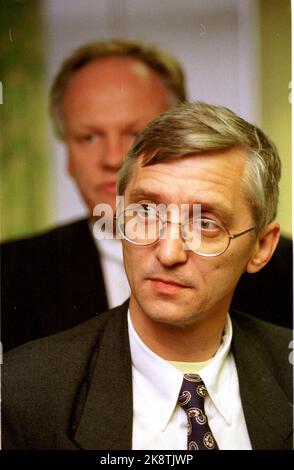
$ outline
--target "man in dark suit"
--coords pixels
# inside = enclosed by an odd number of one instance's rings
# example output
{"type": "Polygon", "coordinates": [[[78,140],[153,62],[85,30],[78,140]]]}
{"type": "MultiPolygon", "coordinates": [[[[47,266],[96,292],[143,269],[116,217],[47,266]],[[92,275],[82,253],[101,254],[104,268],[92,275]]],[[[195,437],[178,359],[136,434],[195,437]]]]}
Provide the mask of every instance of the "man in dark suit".
{"type": "Polygon", "coordinates": [[[290,331],[261,321],[238,312],[228,312],[234,289],[243,272],[256,273],[268,263],[278,243],[280,225],[275,221],[280,174],[280,161],[275,147],[260,130],[225,108],[198,103],[179,105],[155,119],[137,138],[122,167],[118,182],[118,193],[124,196],[124,208],[116,214],[117,234],[123,238],[124,262],[131,290],[130,301],[68,331],[30,343],[10,352],[4,357],[2,399],[2,432],[4,449],[105,449],[185,449],[194,450],[253,449],[284,450],[292,448],[292,378],[289,354],[290,331]]]}
{"type": "MultiPolygon", "coordinates": [[[[95,205],[99,203],[107,203],[115,208],[116,177],[124,155],[129,148],[136,134],[143,129],[151,119],[174,104],[186,98],[184,75],[180,65],[174,57],[158,47],[150,47],[131,40],[110,40],[85,45],[75,51],[63,64],[53,83],[50,100],[51,113],[56,133],[66,144],[68,156],[68,171],[78,185],[81,196],[87,205],[91,219],[95,205]]],[[[92,221],[85,219],[59,227],[46,233],[29,238],[1,244],[1,268],[2,274],[1,337],[4,350],[10,349],[28,341],[69,328],[102,312],[108,308],[119,304],[129,296],[129,289],[124,270],[120,243],[116,240],[107,242],[96,240],[93,235],[92,221]]]]}
{"type": "MultiPolygon", "coordinates": [[[[184,100],[186,96],[183,71],[176,59],[156,48],[150,48],[131,41],[116,41],[110,40],[84,46],[65,61],[53,84],[51,95],[51,112],[57,133],[65,142],[68,152],[68,171],[77,183],[82,197],[88,206],[90,217],[96,204],[104,202],[115,206],[115,181],[123,156],[131,144],[135,134],[143,129],[149,120],[176,102],[184,100]]],[[[46,233],[29,238],[2,244],[1,251],[2,288],[1,335],[4,350],[10,349],[28,341],[69,328],[102,312],[108,308],[119,304],[130,295],[125,277],[120,246],[115,239],[108,243],[93,238],[91,221],[85,219],[57,228],[46,233]]],[[[283,239],[283,244],[279,247],[263,274],[259,274],[242,279],[233,299],[233,307],[283,326],[292,326],[292,245],[290,240],[283,239]],[[267,302],[266,309],[261,308],[267,302]]]]}

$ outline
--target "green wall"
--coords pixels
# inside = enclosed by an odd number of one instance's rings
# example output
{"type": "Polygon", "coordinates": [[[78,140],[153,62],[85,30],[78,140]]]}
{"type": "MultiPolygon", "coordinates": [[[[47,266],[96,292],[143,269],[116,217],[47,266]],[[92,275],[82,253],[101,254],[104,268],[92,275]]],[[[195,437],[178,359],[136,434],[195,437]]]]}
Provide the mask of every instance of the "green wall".
{"type": "Polygon", "coordinates": [[[48,217],[48,149],[46,127],[47,113],[45,99],[44,80],[45,76],[43,56],[42,30],[40,10],[40,2],[36,0],[18,2],[7,0],[1,0],[0,5],[0,77],[3,87],[3,104],[0,104],[0,186],[1,239],[20,237],[42,229],[46,226],[48,217]]]}
{"type": "Polygon", "coordinates": [[[291,105],[289,101],[289,95],[291,91],[289,84],[291,80],[291,7],[290,0],[260,0],[261,44],[261,80],[262,102],[262,128],[272,139],[277,145],[282,161],[282,177],[280,189],[280,204],[278,217],[284,234],[291,235],[292,224],[291,219],[292,212],[291,207],[291,177],[292,173],[291,150],[291,105]]]}

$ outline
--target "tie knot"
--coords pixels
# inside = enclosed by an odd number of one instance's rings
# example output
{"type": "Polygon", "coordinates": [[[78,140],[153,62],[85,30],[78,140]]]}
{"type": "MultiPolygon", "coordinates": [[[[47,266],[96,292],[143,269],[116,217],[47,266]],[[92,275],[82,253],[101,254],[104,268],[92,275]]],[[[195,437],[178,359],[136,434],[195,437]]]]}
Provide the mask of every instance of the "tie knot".
{"type": "Polygon", "coordinates": [[[204,399],[207,395],[207,390],[203,381],[198,374],[185,374],[184,376],[182,385],[178,401],[181,406],[184,407],[189,404],[203,408],[204,404],[204,399]]]}

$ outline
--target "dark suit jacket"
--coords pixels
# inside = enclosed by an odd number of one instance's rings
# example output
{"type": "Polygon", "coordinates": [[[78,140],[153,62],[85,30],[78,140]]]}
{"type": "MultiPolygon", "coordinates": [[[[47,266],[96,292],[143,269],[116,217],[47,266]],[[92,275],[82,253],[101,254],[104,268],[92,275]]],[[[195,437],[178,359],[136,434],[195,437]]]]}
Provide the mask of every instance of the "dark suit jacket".
{"type": "MultiPolygon", "coordinates": [[[[2,305],[1,338],[4,351],[29,341],[67,329],[99,314],[108,308],[104,284],[98,253],[90,233],[87,220],[82,220],[55,229],[44,234],[13,242],[8,242],[1,245],[1,287],[2,305]]],[[[232,307],[274,323],[290,327],[292,326],[292,242],[283,238],[277,251],[267,267],[256,275],[245,275],[241,280],[233,299],[232,307]]]]}
{"type": "MultiPolygon", "coordinates": [[[[2,425],[3,449],[16,449],[45,450],[61,449],[112,450],[131,449],[132,437],[132,377],[130,351],[127,327],[127,303],[65,332],[27,344],[4,355],[2,390],[2,425]]],[[[288,360],[290,331],[252,318],[236,312],[233,316],[233,339],[232,348],[235,358],[239,379],[241,398],[251,443],[254,449],[279,450],[292,449],[292,380],[291,367],[288,360]]]]}
{"type": "Polygon", "coordinates": [[[26,239],[1,244],[1,338],[4,351],[8,350],[26,342],[70,328],[107,310],[108,308],[102,272],[98,252],[90,233],[87,219],[54,229],[43,234],[26,239]]]}

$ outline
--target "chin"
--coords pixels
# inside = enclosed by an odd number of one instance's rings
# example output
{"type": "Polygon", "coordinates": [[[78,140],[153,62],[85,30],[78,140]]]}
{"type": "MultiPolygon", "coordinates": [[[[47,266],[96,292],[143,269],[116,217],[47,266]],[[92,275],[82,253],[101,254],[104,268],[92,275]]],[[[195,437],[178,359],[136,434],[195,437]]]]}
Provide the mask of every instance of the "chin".
{"type": "Polygon", "coordinates": [[[164,302],[157,301],[156,303],[147,305],[142,305],[142,309],[145,315],[153,322],[167,325],[179,328],[184,328],[189,326],[195,323],[195,314],[189,308],[189,312],[185,307],[178,305],[168,305],[168,303],[164,302]]]}
{"type": "Polygon", "coordinates": [[[93,189],[93,190],[89,196],[89,200],[93,202],[94,206],[98,204],[103,203],[111,204],[111,206],[115,206],[116,198],[116,193],[108,192],[102,192],[99,190],[93,189]]]}

